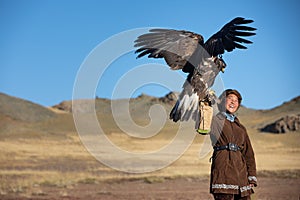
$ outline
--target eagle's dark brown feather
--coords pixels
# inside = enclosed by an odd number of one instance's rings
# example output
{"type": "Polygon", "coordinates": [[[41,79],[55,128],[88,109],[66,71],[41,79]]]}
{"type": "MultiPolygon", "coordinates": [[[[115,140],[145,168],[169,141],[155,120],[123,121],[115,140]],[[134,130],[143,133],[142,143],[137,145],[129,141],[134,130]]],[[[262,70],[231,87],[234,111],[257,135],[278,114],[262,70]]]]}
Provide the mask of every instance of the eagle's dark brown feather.
{"type": "Polygon", "coordinates": [[[252,36],[256,34],[254,31],[257,29],[252,27],[246,26],[244,26],[244,24],[248,24],[253,22],[253,20],[247,20],[241,17],[237,17],[222,27],[223,28],[212,36],[205,42],[204,47],[211,56],[217,56],[224,53],[226,51],[225,50],[229,52],[236,48],[244,49],[248,48],[241,44],[243,44],[243,43],[247,44],[251,44],[252,42],[243,38],[237,37],[240,36],[244,37],[251,36],[252,36]]]}
{"type": "Polygon", "coordinates": [[[136,51],[138,54],[137,58],[143,57],[148,54],[148,58],[164,58],[167,63],[170,67],[170,68],[175,70],[182,69],[186,72],[190,72],[185,68],[184,70],[184,66],[188,63],[187,62],[196,50],[199,45],[203,45],[203,40],[202,36],[188,31],[181,31],[169,29],[151,29],[150,33],[144,34],[138,37],[135,41],[135,47],[140,47],[136,51]]]}
{"type": "Polygon", "coordinates": [[[243,45],[253,43],[243,37],[246,37],[255,35],[255,28],[245,25],[253,22],[253,20],[245,19],[241,17],[237,17],[222,27],[222,29],[213,35],[204,43],[203,37],[199,34],[184,30],[162,29],[152,29],[147,33],[140,36],[135,40],[136,53],[138,58],[148,55],[149,58],[164,58],[167,64],[174,70],[181,70],[189,74],[186,81],[183,86],[183,89],[176,104],[170,113],[170,117],[173,121],[186,120],[192,116],[198,116],[198,101],[205,101],[205,100],[209,94],[209,89],[214,83],[214,81],[219,72],[225,70],[223,69],[227,66],[221,57],[225,51],[230,52],[234,49],[246,49],[247,47],[243,45]]]}

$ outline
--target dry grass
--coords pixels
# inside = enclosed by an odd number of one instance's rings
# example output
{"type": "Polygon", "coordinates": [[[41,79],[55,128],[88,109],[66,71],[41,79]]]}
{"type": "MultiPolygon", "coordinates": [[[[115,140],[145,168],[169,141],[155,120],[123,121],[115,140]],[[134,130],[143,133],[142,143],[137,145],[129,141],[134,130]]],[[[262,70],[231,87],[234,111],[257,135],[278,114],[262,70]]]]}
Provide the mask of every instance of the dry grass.
{"type": "MultiPolygon", "coordinates": [[[[20,193],[26,196],[36,195],[41,196],[45,195],[41,186],[65,188],[70,188],[77,184],[97,184],[103,181],[112,181],[124,179],[141,179],[148,183],[153,183],[162,182],[166,179],[180,177],[209,177],[210,169],[210,164],[209,160],[211,153],[207,154],[204,158],[199,158],[199,152],[203,144],[204,136],[198,135],[193,131],[185,130],[184,134],[196,134],[192,144],[178,160],[165,168],[151,173],[135,174],[124,173],[111,169],[95,159],[85,148],[79,138],[74,126],[72,115],[68,113],[60,112],[57,116],[48,120],[28,124],[10,119],[5,119],[6,124],[5,129],[0,129],[0,194],[15,193],[20,193]]],[[[285,177],[299,178],[300,164],[299,154],[300,152],[300,132],[289,133],[280,135],[264,134],[257,130],[258,125],[275,117],[270,113],[264,114],[260,111],[254,111],[249,114],[241,113],[240,118],[247,128],[255,151],[259,176],[278,177],[285,177]]],[[[121,132],[114,122],[111,114],[98,113],[98,120],[101,121],[104,131],[109,139],[117,146],[125,150],[133,152],[145,152],[154,151],[167,145],[173,138],[179,126],[171,122],[167,122],[165,127],[156,135],[153,137],[145,139],[133,138],[121,132]]],[[[150,122],[142,118],[139,112],[143,105],[140,101],[136,108],[136,120],[141,126],[150,122]]],[[[159,159],[166,159],[170,155],[165,155],[159,159]]],[[[63,196],[68,194],[60,194],[63,196]]]]}
{"type": "MultiPolygon", "coordinates": [[[[1,153],[0,156],[0,176],[1,180],[0,189],[0,193],[35,193],[42,195],[43,191],[34,191],[39,186],[46,186],[66,188],[71,187],[77,183],[94,184],[103,181],[122,179],[137,179],[144,178],[146,183],[159,182],[165,180],[163,178],[209,176],[210,165],[209,160],[210,154],[203,158],[199,159],[199,151],[202,145],[203,140],[203,136],[197,135],[193,143],[180,159],[164,169],[155,172],[143,174],[129,174],[116,171],[105,166],[96,160],[89,154],[81,143],[79,138],[76,134],[69,132],[66,140],[57,140],[45,137],[41,139],[8,139],[0,142],[1,153]]],[[[300,141],[300,133],[292,133],[285,135],[263,135],[257,132],[251,132],[250,134],[256,154],[258,170],[260,175],[265,176],[288,177],[299,177],[300,163],[299,155],[300,149],[296,141],[300,141]]],[[[149,150],[145,147],[149,145],[149,141],[144,139],[143,140],[133,139],[131,142],[129,137],[121,133],[114,133],[109,136],[111,140],[124,147],[127,145],[128,150],[142,151],[149,150]]],[[[151,140],[151,150],[164,145],[169,140],[164,137],[158,137],[151,140]]]]}

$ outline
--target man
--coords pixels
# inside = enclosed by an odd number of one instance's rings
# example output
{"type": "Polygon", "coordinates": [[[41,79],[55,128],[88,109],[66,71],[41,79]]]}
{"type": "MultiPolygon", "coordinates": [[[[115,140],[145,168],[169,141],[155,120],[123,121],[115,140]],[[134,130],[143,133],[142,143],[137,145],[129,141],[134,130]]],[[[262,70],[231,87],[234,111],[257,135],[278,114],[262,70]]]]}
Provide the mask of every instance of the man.
{"type": "Polygon", "coordinates": [[[223,92],[219,98],[220,102],[218,103],[219,113],[213,117],[210,134],[214,152],[212,157],[210,191],[216,200],[234,200],[238,199],[242,200],[250,200],[250,195],[254,192],[252,188],[257,186],[256,170],[256,166],[254,154],[250,140],[248,136],[246,128],[245,128],[234,114],[239,109],[242,99],[242,97],[238,91],[233,89],[228,89],[223,92]]]}

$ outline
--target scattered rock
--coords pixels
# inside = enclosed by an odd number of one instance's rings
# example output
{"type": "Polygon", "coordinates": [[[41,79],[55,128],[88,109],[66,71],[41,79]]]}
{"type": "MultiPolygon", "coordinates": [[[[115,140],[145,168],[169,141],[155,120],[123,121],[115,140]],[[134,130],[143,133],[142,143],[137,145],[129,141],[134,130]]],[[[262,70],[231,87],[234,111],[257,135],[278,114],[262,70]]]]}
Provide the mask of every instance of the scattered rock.
{"type": "Polygon", "coordinates": [[[164,103],[170,104],[174,104],[177,100],[178,98],[178,94],[174,93],[175,92],[171,92],[169,93],[163,97],[159,98],[159,102],[160,101],[164,103]]]}
{"type": "Polygon", "coordinates": [[[295,131],[299,130],[300,124],[300,114],[296,115],[290,115],[283,117],[271,124],[269,124],[262,128],[261,131],[265,132],[278,133],[286,133],[291,131],[295,131]]]}
{"type": "Polygon", "coordinates": [[[53,108],[63,111],[70,112],[71,114],[72,110],[72,103],[71,103],[67,101],[64,101],[54,106],[53,107],[53,108]]]}

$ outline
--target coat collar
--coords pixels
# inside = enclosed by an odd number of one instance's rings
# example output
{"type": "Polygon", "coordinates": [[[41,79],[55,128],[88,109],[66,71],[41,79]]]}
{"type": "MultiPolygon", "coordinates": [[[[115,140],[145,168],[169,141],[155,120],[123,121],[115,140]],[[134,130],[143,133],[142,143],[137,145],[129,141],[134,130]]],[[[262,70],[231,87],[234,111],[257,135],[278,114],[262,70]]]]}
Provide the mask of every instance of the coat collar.
{"type": "Polygon", "coordinates": [[[234,122],[236,117],[234,114],[230,114],[226,112],[222,112],[222,113],[225,117],[225,118],[231,122],[234,122]]]}
{"type": "MultiPolygon", "coordinates": [[[[225,120],[226,118],[224,114],[221,113],[223,112],[219,112],[216,116],[218,118],[220,119],[218,120],[225,120]]],[[[238,118],[235,116],[234,119],[233,123],[234,122],[235,122],[240,126],[241,125],[238,118]]]]}

